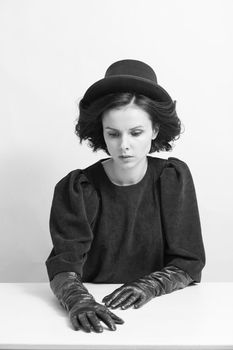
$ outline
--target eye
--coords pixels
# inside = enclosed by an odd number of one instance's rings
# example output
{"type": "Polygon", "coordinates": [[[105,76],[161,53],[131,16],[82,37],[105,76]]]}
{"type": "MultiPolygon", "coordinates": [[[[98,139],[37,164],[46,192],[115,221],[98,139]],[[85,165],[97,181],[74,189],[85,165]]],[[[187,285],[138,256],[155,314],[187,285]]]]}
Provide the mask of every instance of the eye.
{"type": "Polygon", "coordinates": [[[108,136],[113,138],[118,136],[118,134],[116,133],[108,133],[108,136]]]}
{"type": "Polygon", "coordinates": [[[135,131],[131,133],[133,137],[134,136],[140,136],[141,135],[143,131],[135,131]]]}

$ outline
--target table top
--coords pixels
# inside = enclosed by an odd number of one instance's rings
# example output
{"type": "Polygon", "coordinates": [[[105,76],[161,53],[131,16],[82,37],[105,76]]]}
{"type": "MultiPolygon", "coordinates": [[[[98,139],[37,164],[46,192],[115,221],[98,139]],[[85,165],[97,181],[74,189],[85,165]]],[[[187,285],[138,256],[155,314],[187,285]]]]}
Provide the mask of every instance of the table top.
{"type": "MultiPolygon", "coordinates": [[[[104,333],[86,333],[82,331],[74,331],[71,326],[66,312],[60,305],[51,291],[48,283],[0,283],[0,349],[141,349],[233,349],[233,283],[202,283],[165,295],[155,298],[139,309],[115,310],[114,312],[126,322],[122,325],[117,325],[117,331],[110,331],[104,326],[104,333]]],[[[120,285],[109,284],[86,284],[86,288],[94,295],[96,301],[101,302],[102,298],[120,285]]]]}

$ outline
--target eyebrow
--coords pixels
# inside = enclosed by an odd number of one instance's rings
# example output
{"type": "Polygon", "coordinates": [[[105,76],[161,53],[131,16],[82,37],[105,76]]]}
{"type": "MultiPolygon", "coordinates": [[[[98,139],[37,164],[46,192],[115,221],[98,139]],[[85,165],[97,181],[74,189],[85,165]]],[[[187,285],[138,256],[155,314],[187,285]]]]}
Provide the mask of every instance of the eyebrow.
{"type": "MultiPolygon", "coordinates": [[[[143,126],[139,125],[135,127],[134,127],[128,130],[132,130],[138,128],[145,128],[143,126]]],[[[113,130],[118,131],[117,129],[109,127],[105,127],[105,129],[109,129],[113,130]]]]}

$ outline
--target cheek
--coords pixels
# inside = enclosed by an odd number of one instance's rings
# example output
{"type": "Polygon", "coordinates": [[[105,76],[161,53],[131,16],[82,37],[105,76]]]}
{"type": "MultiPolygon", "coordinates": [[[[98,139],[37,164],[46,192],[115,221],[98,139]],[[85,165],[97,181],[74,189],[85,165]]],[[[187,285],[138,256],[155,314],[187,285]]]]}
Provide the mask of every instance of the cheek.
{"type": "Polygon", "coordinates": [[[143,146],[143,144],[146,148],[147,145],[151,145],[152,138],[150,134],[145,134],[145,135],[140,137],[137,141],[138,144],[143,146]]]}
{"type": "Polygon", "coordinates": [[[105,138],[104,137],[105,141],[108,151],[112,151],[111,152],[116,148],[116,141],[113,139],[105,138]]]}
{"type": "Polygon", "coordinates": [[[150,136],[152,135],[147,135],[145,136],[144,136],[138,140],[137,139],[137,144],[136,142],[135,147],[137,147],[139,153],[140,152],[144,154],[145,153],[149,153],[149,152],[151,148],[151,144],[152,140],[150,136]]]}

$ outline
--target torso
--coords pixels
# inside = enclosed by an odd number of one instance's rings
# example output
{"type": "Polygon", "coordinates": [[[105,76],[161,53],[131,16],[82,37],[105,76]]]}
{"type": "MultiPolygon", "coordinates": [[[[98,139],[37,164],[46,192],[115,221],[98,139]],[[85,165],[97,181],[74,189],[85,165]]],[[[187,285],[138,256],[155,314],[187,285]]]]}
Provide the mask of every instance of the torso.
{"type": "Polygon", "coordinates": [[[134,279],[163,267],[163,259],[164,247],[160,213],[160,204],[157,178],[163,165],[162,159],[157,161],[151,159],[148,163],[148,167],[145,175],[137,184],[126,186],[120,186],[113,184],[105,171],[104,165],[108,164],[108,159],[98,163],[98,165],[91,169],[89,174],[99,194],[100,202],[100,208],[97,220],[93,229],[94,238],[84,268],[84,281],[98,283],[123,283],[128,281],[134,279]]]}

